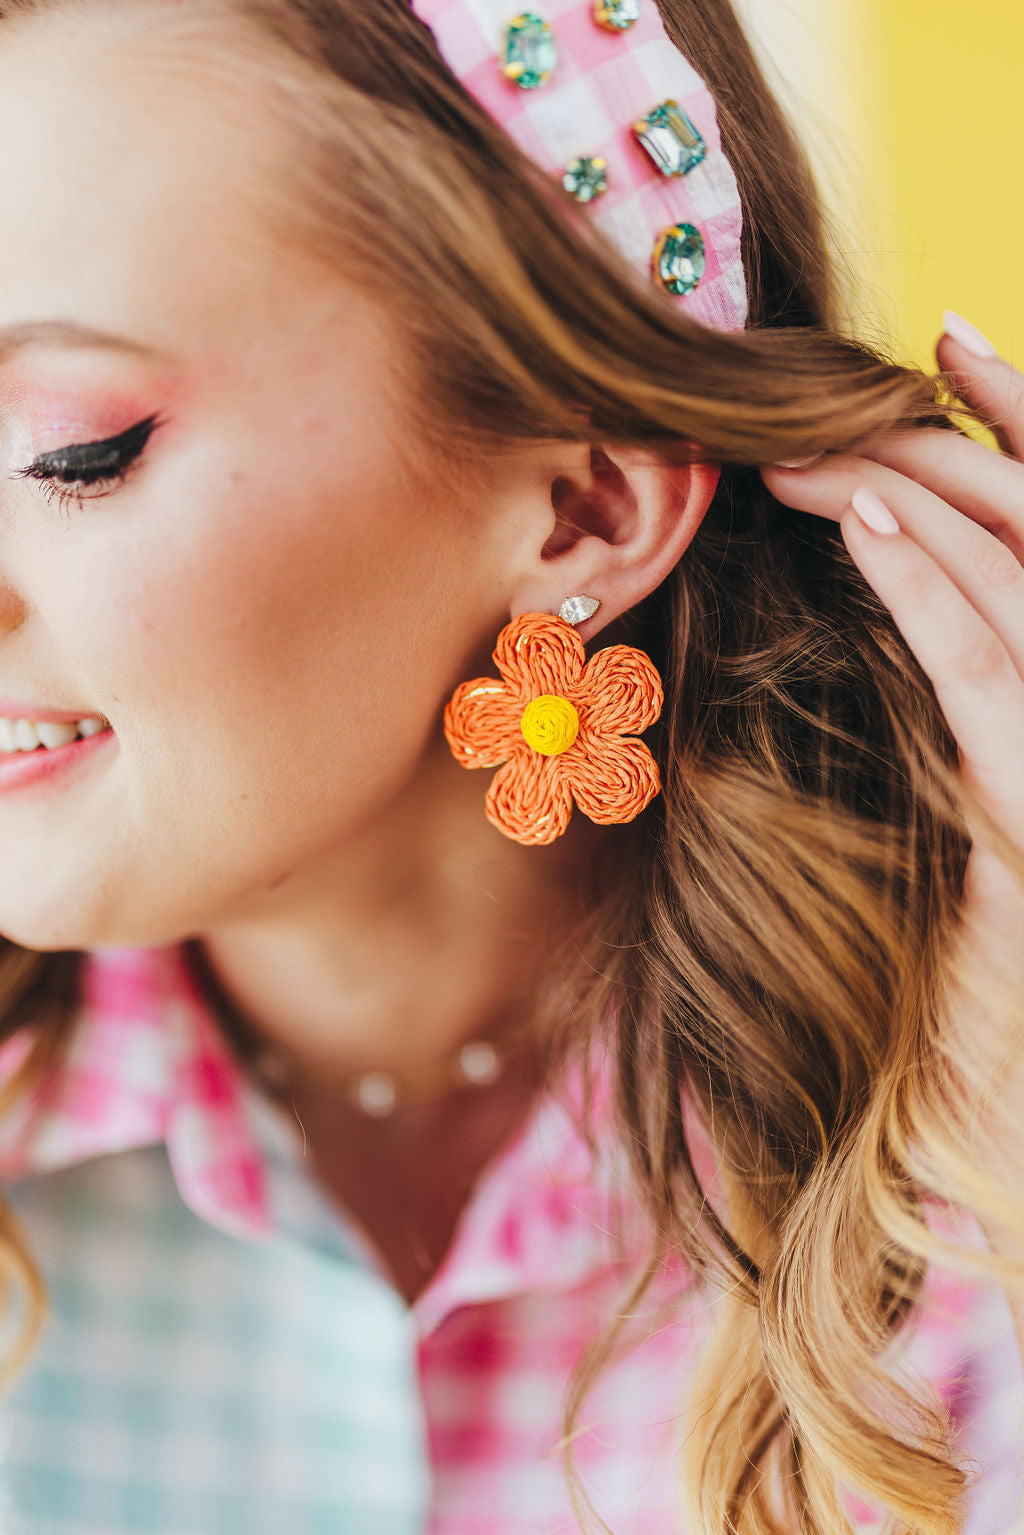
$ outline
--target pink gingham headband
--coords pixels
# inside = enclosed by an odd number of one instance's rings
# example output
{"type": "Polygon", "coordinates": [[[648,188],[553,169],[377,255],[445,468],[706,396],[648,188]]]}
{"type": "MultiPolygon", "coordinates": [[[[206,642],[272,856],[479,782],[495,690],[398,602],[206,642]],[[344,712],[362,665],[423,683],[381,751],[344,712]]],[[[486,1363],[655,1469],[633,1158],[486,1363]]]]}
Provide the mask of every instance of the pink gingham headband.
{"type": "Polygon", "coordinates": [[[735,177],[722,149],[714,101],[704,82],[668,37],[654,0],[542,0],[544,10],[515,12],[506,0],[410,0],[413,11],[431,30],[443,59],[465,88],[542,169],[557,176],[568,195],[582,204],[628,261],[683,305],[687,315],[711,328],[742,330],[748,310],[741,254],[742,209],[735,177]]]}

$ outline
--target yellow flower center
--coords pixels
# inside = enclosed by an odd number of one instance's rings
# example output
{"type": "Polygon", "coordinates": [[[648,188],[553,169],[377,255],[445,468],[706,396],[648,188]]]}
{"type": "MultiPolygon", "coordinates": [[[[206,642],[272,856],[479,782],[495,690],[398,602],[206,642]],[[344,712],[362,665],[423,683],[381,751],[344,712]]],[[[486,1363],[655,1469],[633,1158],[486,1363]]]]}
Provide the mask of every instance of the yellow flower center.
{"type": "Polygon", "coordinates": [[[532,748],[545,755],[561,754],[574,744],[579,732],[580,723],[577,711],[569,700],[557,695],[540,695],[527,705],[521,717],[521,729],[523,737],[532,748]]]}

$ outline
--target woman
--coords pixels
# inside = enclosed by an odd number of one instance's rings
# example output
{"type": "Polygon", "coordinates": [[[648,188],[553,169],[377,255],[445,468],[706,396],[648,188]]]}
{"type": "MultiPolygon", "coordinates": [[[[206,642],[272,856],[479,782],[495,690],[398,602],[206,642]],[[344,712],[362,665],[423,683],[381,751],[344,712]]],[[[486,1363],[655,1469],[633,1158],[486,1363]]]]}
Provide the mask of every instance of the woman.
{"type": "Polygon", "coordinates": [[[725,0],[555,5],[516,17],[486,3],[151,4],[12,0],[0,27],[2,177],[3,592],[0,930],[3,934],[5,1260],[9,1271],[4,1530],[527,1532],[795,1531],[1004,1529],[1020,1504],[1021,1368],[1008,1299],[1021,1291],[1018,1076],[1022,699],[1020,409],[1017,377],[955,318],[938,354],[968,405],[1001,424],[1002,454],[952,431],[936,384],[840,336],[817,205],[803,162],[725,0]],[[550,177],[565,119],[543,105],[561,70],[615,104],[615,160],[582,150],[562,187],[550,177]],[[693,113],[632,128],[645,67],[686,82],[693,113]],[[668,153],[676,234],[649,267],[668,153]],[[636,202],[613,201],[615,173],[635,179],[636,202]],[[502,102],[539,106],[514,132],[502,102]]]}

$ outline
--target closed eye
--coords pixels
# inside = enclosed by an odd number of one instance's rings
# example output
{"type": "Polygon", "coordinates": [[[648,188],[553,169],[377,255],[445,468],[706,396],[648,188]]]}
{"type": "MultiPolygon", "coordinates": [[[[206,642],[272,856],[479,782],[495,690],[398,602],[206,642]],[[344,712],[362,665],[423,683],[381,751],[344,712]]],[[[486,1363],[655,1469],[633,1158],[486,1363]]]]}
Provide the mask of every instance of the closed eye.
{"type": "Polygon", "coordinates": [[[130,468],[142,453],[155,426],[163,423],[159,414],[153,414],[115,437],[85,444],[73,444],[39,455],[26,467],[13,471],[9,478],[33,478],[39,480],[50,500],[55,496],[62,506],[73,499],[81,506],[83,499],[80,488],[69,492],[68,485],[85,486],[108,484],[108,490],[98,494],[108,494],[110,488],[123,482],[130,468]]]}

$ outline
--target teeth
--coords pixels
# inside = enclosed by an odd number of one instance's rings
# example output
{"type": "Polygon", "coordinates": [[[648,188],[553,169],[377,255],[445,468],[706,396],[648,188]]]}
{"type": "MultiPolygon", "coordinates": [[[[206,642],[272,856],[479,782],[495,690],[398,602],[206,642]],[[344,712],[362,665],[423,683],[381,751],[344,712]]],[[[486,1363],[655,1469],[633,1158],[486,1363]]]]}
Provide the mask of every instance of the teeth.
{"type": "Polygon", "coordinates": [[[78,733],[78,728],[74,722],[35,722],[35,729],[41,744],[48,749],[64,745],[75,739],[78,733]]]}
{"type": "Polygon", "coordinates": [[[27,751],[35,749],[40,743],[36,725],[30,721],[20,719],[14,722],[14,746],[16,750],[27,751]]]}
{"type": "Polygon", "coordinates": [[[40,746],[51,749],[68,744],[79,736],[87,737],[92,736],[108,728],[106,722],[99,717],[93,716],[77,721],[58,722],[18,720],[0,717],[0,754],[32,751],[40,746]]]}

